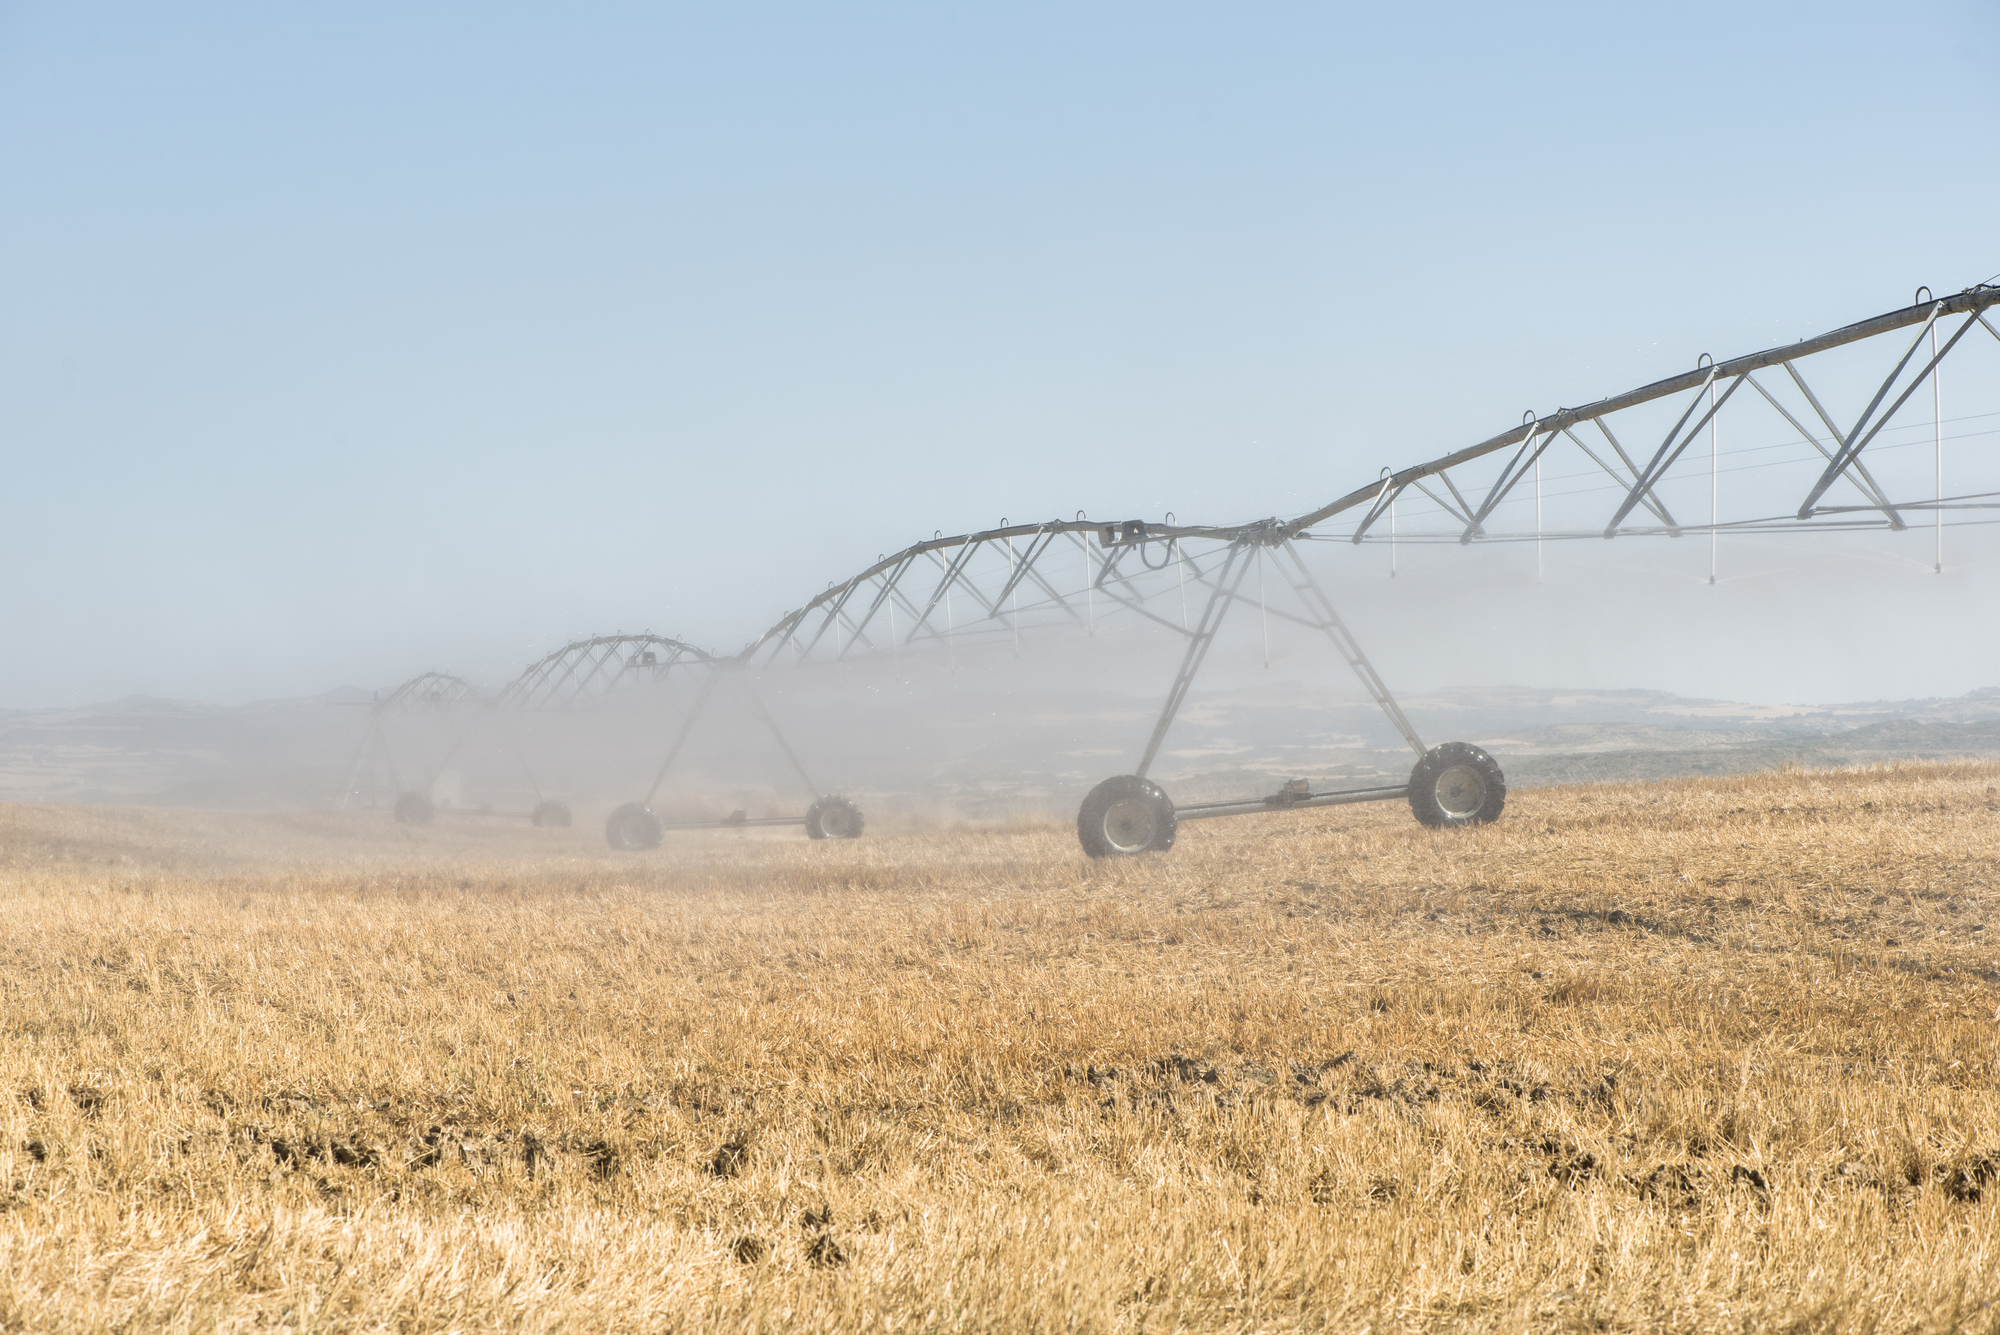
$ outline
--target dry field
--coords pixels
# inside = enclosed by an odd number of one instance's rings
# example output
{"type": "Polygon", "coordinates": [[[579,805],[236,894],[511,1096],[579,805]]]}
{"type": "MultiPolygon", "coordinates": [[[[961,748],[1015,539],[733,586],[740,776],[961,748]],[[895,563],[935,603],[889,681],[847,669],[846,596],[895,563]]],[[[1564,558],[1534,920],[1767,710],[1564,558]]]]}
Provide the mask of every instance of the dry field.
{"type": "Polygon", "coordinates": [[[1389,805],[1189,825],[1173,854],[1092,866],[1061,826],[901,834],[816,845],[795,834],[675,836],[654,854],[611,855],[595,831],[471,825],[407,831],[370,819],[0,807],[0,1329],[449,1330],[2000,1330],[2000,928],[1991,927],[2000,857],[2000,767],[1964,764],[1519,792],[1496,827],[1434,834],[1389,805]]]}

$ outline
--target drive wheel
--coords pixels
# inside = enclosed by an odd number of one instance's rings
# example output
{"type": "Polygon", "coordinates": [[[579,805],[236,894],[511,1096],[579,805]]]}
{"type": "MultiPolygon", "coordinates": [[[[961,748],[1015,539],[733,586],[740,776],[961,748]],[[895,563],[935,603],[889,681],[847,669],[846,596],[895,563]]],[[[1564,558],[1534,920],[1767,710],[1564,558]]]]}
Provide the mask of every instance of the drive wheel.
{"type": "Polygon", "coordinates": [[[851,839],[859,837],[865,827],[862,813],[852,801],[842,796],[828,795],[815,801],[806,814],[805,826],[809,839],[851,839]]]}
{"type": "Polygon", "coordinates": [[[1177,831],[1177,819],[1172,801],[1158,785],[1138,776],[1126,775],[1104,780],[1089,793],[1080,807],[1077,822],[1078,837],[1085,853],[1092,858],[1133,855],[1151,851],[1166,851],[1173,845],[1177,831]]]}
{"type": "Polygon", "coordinates": [[[1436,828],[1489,823],[1502,814],[1507,789],[1501,767],[1488,753],[1468,743],[1451,742],[1432,748],[1417,762],[1410,777],[1409,800],[1416,819],[1425,826],[1436,828]]]}
{"type": "Polygon", "coordinates": [[[535,827],[558,828],[568,828],[572,822],[572,813],[565,804],[554,800],[543,800],[536,806],[531,814],[531,822],[535,827]]]}
{"type": "Polygon", "coordinates": [[[638,803],[628,803],[613,811],[607,821],[605,831],[607,842],[611,848],[622,850],[642,850],[656,847],[661,843],[664,831],[660,818],[648,808],[638,803]]]}
{"type": "Polygon", "coordinates": [[[422,825],[431,823],[434,816],[434,806],[428,795],[415,791],[403,793],[398,799],[393,809],[394,820],[399,823],[422,825]]]}

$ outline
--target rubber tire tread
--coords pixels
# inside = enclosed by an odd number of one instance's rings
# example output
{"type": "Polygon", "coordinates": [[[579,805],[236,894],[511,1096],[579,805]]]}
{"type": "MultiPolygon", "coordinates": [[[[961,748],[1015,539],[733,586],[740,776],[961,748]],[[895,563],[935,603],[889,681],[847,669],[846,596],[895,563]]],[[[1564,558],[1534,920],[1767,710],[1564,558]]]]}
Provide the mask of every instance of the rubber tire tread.
{"type": "Polygon", "coordinates": [[[806,813],[805,826],[808,837],[817,840],[837,838],[858,838],[864,829],[865,823],[862,813],[856,804],[844,796],[826,795],[815,801],[806,813]],[[836,834],[825,828],[824,819],[829,812],[839,810],[852,817],[852,831],[845,834],[836,834]]]}
{"type": "Polygon", "coordinates": [[[566,804],[551,799],[541,801],[534,809],[530,818],[533,826],[545,828],[568,828],[572,822],[572,812],[566,804]]]}
{"type": "Polygon", "coordinates": [[[664,831],[659,816],[640,803],[627,803],[614,810],[607,820],[605,828],[606,841],[611,848],[626,851],[636,851],[654,848],[662,842],[664,831]]]}
{"type": "Polygon", "coordinates": [[[1136,775],[1121,775],[1105,780],[1092,789],[1080,806],[1077,821],[1078,836],[1084,852],[1091,858],[1133,856],[1143,852],[1164,852],[1171,849],[1177,835],[1178,824],[1171,799],[1156,783],[1136,775]],[[1130,851],[1117,848],[1104,837],[1103,824],[1105,815],[1114,804],[1130,798],[1142,800],[1154,808],[1156,820],[1154,837],[1144,848],[1130,851]]]}
{"type": "Polygon", "coordinates": [[[1498,819],[1504,809],[1506,790],[1504,774],[1496,761],[1482,749],[1470,743],[1450,742],[1431,748],[1412,769],[1409,786],[1409,803],[1418,822],[1430,828],[1450,828],[1489,823],[1498,819]],[[1487,783],[1486,799],[1476,813],[1466,818],[1453,818],[1436,803],[1434,780],[1441,772],[1459,765],[1468,765],[1478,770],[1487,783]]]}
{"type": "Polygon", "coordinates": [[[400,824],[426,825],[432,822],[436,810],[429,797],[422,793],[411,791],[399,796],[393,809],[394,820],[400,824]]]}

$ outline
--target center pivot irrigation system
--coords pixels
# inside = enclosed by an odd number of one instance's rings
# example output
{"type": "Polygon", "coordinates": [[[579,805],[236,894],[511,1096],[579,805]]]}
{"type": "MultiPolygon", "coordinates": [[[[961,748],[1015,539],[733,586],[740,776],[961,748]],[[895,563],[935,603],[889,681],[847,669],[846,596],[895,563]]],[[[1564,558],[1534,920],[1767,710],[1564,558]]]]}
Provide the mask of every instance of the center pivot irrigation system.
{"type": "MultiPolygon", "coordinates": [[[[667,830],[802,825],[814,839],[859,837],[865,823],[857,806],[843,796],[823,793],[813,782],[784,735],[747,680],[726,671],[732,664],[680,640],[649,634],[598,636],[571,643],[530,665],[491,699],[482,699],[460,678],[430,671],[413,679],[373,706],[365,739],[350,768],[338,805],[371,804],[384,777],[398,795],[392,809],[397,822],[426,825],[441,812],[431,791],[481,725],[503,731],[526,714],[578,709],[593,702],[697,672],[704,676],[698,695],[643,799],[617,807],[606,823],[606,838],[613,848],[640,849],[658,846],[667,830]],[[765,727],[814,799],[804,815],[751,817],[742,809],[715,820],[665,821],[650,807],[725,675],[735,676],[738,696],[765,727]],[[398,722],[421,714],[457,716],[442,754],[418,776],[396,765],[390,740],[398,722]]],[[[537,798],[532,811],[503,811],[483,806],[442,808],[454,814],[527,817],[535,826],[567,827],[572,821],[570,807],[546,794],[516,737],[508,736],[507,747],[537,798]]]]}
{"type": "Polygon", "coordinates": [[[726,664],[714,663],[695,703],[681,727],[644,798],[615,808],[606,824],[606,840],[613,848],[633,850],[658,846],[666,830],[801,825],[810,839],[846,839],[860,837],[865,821],[857,805],[841,795],[824,793],[814,782],[744,674],[729,673],[745,706],[769,732],[801,782],[814,797],[804,815],[752,817],[740,809],[719,820],[665,822],[650,806],[725,675],[726,664]]]}
{"type": "MultiPolygon", "coordinates": [[[[1093,858],[1168,849],[1183,820],[1403,799],[1422,823],[1439,828],[1484,823],[1501,815],[1507,787],[1498,762],[1468,742],[1425,747],[1303,555],[1311,546],[1387,544],[1392,575],[1398,544],[1534,543],[1583,539],[1708,536],[1709,582],[1715,582],[1723,538],[1741,534],[1931,530],[1934,569],[1942,571],[1945,527],[1991,522],[1968,514],[2000,509],[2000,475],[1946,494],[1944,429],[2000,413],[1943,415],[1942,365],[1969,342],[1991,357],[2000,334],[1987,312],[2000,301],[2000,287],[1980,285],[1940,299],[1921,288],[1914,304],[1816,337],[1724,362],[1703,356],[1695,369],[1577,408],[1525,414],[1519,426],[1428,462],[1391,472],[1303,516],[1222,526],[1070,518],[919,541],[818,594],[730,657],[699,656],[711,676],[660,772],[671,764],[725,669],[744,684],[754,674],[871,654],[957,653],[958,645],[1011,640],[1056,627],[1093,634],[1108,620],[1142,621],[1182,639],[1179,666],[1133,771],[1100,782],[1080,805],[1077,834],[1093,858]],[[1318,792],[1298,778],[1267,795],[1179,806],[1148,774],[1230,610],[1254,606],[1268,644],[1272,619],[1324,635],[1417,758],[1407,783],[1318,792]]],[[[650,846],[667,826],[648,810],[652,795],[615,812],[606,833],[615,847],[650,846]]],[[[1974,407],[2000,410],[1991,361],[1964,382],[1974,407]]],[[[859,833],[860,817],[842,798],[833,826],[802,816],[810,832],[859,833]]],[[[1954,463],[1954,478],[1994,468],[1988,451],[1954,463]]]]}

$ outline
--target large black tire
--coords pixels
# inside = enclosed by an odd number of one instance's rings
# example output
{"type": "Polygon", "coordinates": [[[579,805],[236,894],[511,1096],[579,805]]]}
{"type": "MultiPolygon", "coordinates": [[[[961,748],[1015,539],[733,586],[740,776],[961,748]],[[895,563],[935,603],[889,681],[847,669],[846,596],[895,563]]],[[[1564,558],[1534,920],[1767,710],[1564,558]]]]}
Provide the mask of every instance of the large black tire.
{"type": "Polygon", "coordinates": [[[556,828],[568,828],[572,822],[572,811],[563,803],[553,800],[543,800],[534,808],[530,818],[533,825],[537,827],[556,828]]]}
{"type": "Polygon", "coordinates": [[[661,820],[650,808],[638,803],[627,803],[613,811],[607,821],[605,831],[607,842],[612,849],[631,851],[655,848],[662,842],[664,831],[661,820]]]}
{"type": "Polygon", "coordinates": [[[1423,825],[1436,828],[1482,824],[1496,820],[1503,811],[1506,794],[1505,776],[1497,762],[1480,748],[1467,743],[1451,742],[1431,748],[1417,763],[1410,777],[1409,800],[1416,819],[1423,825]]]}
{"type": "Polygon", "coordinates": [[[1177,833],[1177,819],[1172,801],[1159,786],[1139,776],[1125,775],[1104,780],[1087,795],[1078,812],[1077,831],[1083,850],[1092,858],[1134,855],[1145,852],[1164,852],[1172,847],[1177,833]]]}
{"type": "Polygon", "coordinates": [[[862,813],[852,801],[842,796],[827,795],[815,801],[806,813],[805,826],[809,839],[850,839],[859,837],[865,827],[862,813]]]}
{"type": "Polygon", "coordinates": [[[398,799],[393,809],[394,820],[399,823],[422,825],[431,823],[435,814],[432,800],[425,794],[413,791],[402,794],[398,799]]]}

